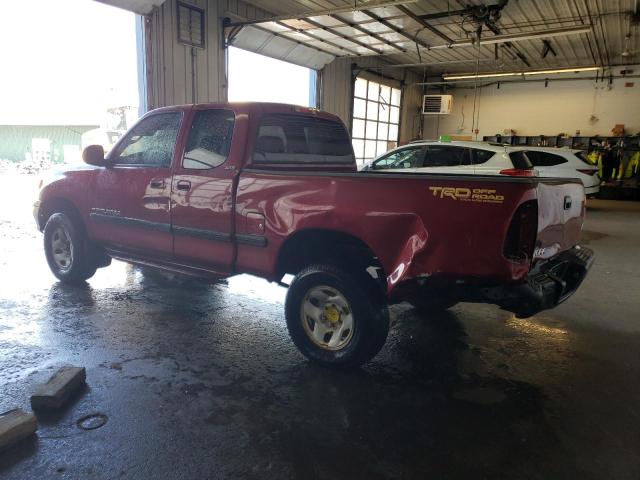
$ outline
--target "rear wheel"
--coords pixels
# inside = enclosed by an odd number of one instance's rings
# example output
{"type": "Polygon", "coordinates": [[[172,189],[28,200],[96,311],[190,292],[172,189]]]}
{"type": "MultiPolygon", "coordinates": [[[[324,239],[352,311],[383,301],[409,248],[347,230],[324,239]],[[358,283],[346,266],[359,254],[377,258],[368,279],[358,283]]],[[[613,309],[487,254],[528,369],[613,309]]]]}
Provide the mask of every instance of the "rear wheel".
{"type": "Polygon", "coordinates": [[[383,294],[368,274],[356,275],[329,264],[318,264],[306,268],[296,275],[289,288],[286,299],[285,310],[288,329],[291,336],[298,349],[308,358],[324,366],[338,368],[350,368],[358,366],[375,356],[383,346],[389,330],[389,314],[383,294]]]}
{"type": "Polygon", "coordinates": [[[48,220],[44,229],[44,246],[46,258],[52,272],[62,283],[77,284],[83,282],[95,274],[97,266],[89,251],[87,239],[81,226],[65,213],[54,213],[48,220]]]}

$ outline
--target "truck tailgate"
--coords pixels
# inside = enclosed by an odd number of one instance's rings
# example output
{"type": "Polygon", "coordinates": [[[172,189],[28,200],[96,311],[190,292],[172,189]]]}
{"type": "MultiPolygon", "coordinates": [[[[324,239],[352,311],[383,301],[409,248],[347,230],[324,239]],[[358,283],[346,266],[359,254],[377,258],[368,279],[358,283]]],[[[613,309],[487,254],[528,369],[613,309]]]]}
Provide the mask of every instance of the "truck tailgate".
{"type": "Polygon", "coordinates": [[[537,187],[538,211],[538,229],[534,260],[551,258],[579,243],[585,212],[585,195],[582,183],[576,179],[541,179],[537,187]]]}

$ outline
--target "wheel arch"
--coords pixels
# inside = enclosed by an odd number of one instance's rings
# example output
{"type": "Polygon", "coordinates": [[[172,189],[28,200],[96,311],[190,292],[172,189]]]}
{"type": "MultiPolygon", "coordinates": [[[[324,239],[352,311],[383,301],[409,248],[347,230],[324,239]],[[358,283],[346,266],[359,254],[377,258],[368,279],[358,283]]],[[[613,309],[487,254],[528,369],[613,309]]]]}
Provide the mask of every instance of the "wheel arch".
{"type": "Polygon", "coordinates": [[[322,229],[304,229],[291,234],[284,242],[279,250],[276,265],[276,273],[278,280],[286,274],[294,275],[310,264],[321,262],[336,262],[340,265],[369,271],[372,278],[376,279],[384,291],[386,291],[386,274],[378,258],[369,245],[358,237],[340,230],[322,229]],[[374,267],[377,278],[367,268],[374,267]]]}
{"type": "Polygon", "coordinates": [[[72,217],[77,222],[78,226],[86,233],[86,227],[82,217],[80,211],[74,203],[68,199],[63,197],[54,197],[43,200],[39,211],[37,220],[40,231],[43,231],[48,220],[54,213],[66,213],[72,217]]]}

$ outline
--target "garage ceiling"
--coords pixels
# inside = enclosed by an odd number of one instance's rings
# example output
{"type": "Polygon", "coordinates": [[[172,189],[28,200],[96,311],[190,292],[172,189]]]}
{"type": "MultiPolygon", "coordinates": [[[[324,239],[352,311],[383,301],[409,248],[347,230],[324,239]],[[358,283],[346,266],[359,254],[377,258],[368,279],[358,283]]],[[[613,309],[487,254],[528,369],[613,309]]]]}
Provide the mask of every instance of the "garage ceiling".
{"type": "MultiPolygon", "coordinates": [[[[341,0],[244,0],[277,16],[257,23],[240,24],[245,19],[229,14],[232,24],[226,31],[228,42],[233,45],[318,70],[337,57],[378,57],[391,65],[412,65],[418,72],[426,69],[431,73],[458,73],[475,71],[477,62],[480,72],[520,71],[579,66],[608,66],[640,63],[640,44],[638,38],[637,0],[395,0],[374,0],[349,2],[341,0]],[[499,11],[499,17],[490,17],[483,25],[480,48],[474,43],[478,14],[499,11]]],[[[145,15],[165,0],[97,0],[145,15]]]]}
{"type": "Polygon", "coordinates": [[[166,0],[96,0],[96,1],[117,7],[136,13],[140,15],[147,15],[151,13],[154,7],[160,6],[166,0]]]}
{"type": "Polygon", "coordinates": [[[415,67],[421,71],[425,63],[433,73],[454,73],[474,71],[479,56],[479,71],[530,70],[598,65],[602,66],[635,63],[638,47],[636,5],[636,0],[548,0],[467,2],[447,0],[429,0],[386,2],[384,7],[358,2],[357,11],[353,11],[354,4],[340,1],[310,0],[249,0],[251,4],[273,13],[279,17],[257,23],[242,24],[236,16],[227,32],[230,44],[297,63],[317,68],[337,57],[378,56],[392,64],[421,64],[415,67]],[[480,49],[475,42],[476,21],[484,14],[488,14],[483,24],[480,49]],[[497,16],[490,15],[491,11],[498,12],[497,16]]]}

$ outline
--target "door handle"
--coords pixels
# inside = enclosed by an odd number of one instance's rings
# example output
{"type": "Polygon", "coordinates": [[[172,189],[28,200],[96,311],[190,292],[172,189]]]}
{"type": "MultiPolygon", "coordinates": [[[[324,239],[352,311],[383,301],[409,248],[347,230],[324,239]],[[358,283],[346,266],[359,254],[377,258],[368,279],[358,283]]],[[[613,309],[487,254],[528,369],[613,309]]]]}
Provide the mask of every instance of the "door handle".
{"type": "Polygon", "coordinates": [[[564,199],[564,210],[568,210],[571,208],[572,204],[572,200],[571,196],[565,196],[564,199]]]}
{"type": "Polygon", "coordinates": [[[187,191],[191,189],[191,182],[187,180],[179,180],[176,185],[177,190],[187,191]]]}
{"type": "Polygon", "coordinates": [[[164,179],[152,179],[150,182],[150,187],[152,188],[161,189],[165,187],[165,183],[164,179]]]}

